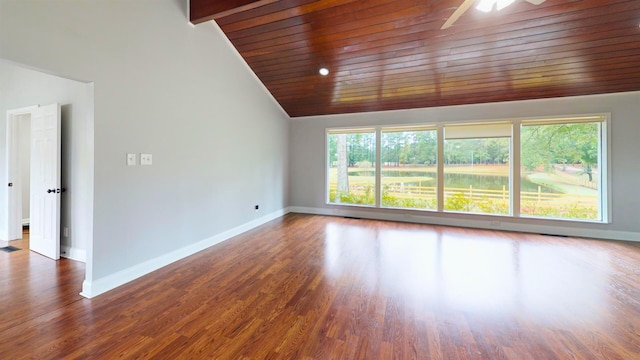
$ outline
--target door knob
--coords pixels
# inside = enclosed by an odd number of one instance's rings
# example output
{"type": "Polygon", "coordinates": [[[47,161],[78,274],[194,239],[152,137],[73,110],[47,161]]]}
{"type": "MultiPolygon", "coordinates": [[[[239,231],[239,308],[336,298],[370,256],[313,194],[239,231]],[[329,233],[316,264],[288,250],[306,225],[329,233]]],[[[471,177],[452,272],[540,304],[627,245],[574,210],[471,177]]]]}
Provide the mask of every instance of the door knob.
{"type": "Polygon", "coordinates": [[[47,193],[54,193],[57,191],[54,189],[49,189],[48,188],[47,193]]]}

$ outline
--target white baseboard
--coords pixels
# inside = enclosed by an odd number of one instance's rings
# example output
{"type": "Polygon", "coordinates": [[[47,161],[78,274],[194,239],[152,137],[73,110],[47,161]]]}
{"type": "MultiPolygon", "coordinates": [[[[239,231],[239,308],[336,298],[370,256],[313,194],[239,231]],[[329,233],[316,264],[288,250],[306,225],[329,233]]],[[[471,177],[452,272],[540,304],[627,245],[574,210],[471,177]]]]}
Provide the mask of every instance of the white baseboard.
{"type": "Polygon", "coordinates": [[[509,231],[579,237],[613,240],[640,242],[640,233],[602,229],[569,227],[554,225],[527,224],[522,222],[529,220],[520,218],[520,222],[506,221],[501,221],[499,226],[491,224],[493,217],[489,220],[483,220],[455,217],[457,215],[443,216],[436,216],[408,214],[381,210],[369,211],[347,208],[331,209],[323,208],[297,207],[289,207],[289,212],[322,215],[355,217],[369,219],[405,222],[450,226],[509,231]]]}
{"type": "Polygon", "coordinates": [[[30,219],[28,218],[24,219],[22,219],[22,226],[29,225],[30,223],[30,219]]]}
{"type": "Polygon", "coordinates": [[[102,278],[91,281],[86,280],[83,282],[81,295],[88,298],[92,298],[145,275],[165,266],[194,254],[207,248],[236,236],[284,215],[290,212],[288,208],[271,213],[198,242],[184,247],[134,266],[120,271],[102,278]]]}
{"type": "Polygon", "coordinates": [[[60,250],[61,252],[61,257],[62,257],[86,263],[86,251],[80,249],[74,248],[67,246],[61,246],[60,250]]]}

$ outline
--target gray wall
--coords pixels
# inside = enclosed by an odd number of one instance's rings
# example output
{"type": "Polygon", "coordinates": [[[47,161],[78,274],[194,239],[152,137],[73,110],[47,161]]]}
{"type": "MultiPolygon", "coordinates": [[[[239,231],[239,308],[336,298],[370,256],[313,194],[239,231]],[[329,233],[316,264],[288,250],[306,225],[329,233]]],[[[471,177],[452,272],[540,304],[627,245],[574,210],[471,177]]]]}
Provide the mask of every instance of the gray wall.
{"type": "MultiPolygon", "coordinates": [[[[92,191],[91,176],[93,172],[92,145],[92,134],[89,129],[88,114],[90,107],[90,88],[87,84],[42,73],[0,61],[0,114],[5,114],[7,110],[30,106],[57,103],[61,104],[62,158],[61,175],[62,185],[69,190],[61,195],[61,228],[67,227],[69,236],[61,238],[61,247],[65,256],[84,261],[86,257],[87,239],[91,238],[91,220],[87,216],[87,210],[91,205],[92,191]]],[[[20,120],[19,133],[25,136],[20,143],[27,148],[21,148],[21,166],[26,165],[22,177],[28,177],[28,151],[30,135],[30,126],[23,126],[30,121],[20,120]]],[[[6,169],[6,116],[0,115],[0,169],[6,169]]],[[[23,186],[23,212],[29,209],[28,186],[23,186]]],[[[0,221],[6,221],[5,207],[0,209],[0,221]]],[[[5,192],[0,192],[0,204],[6,203],[5,192]]],[[[3,175],[2,182],[6,182],[3,175]]]]}
{"type": "Polygon", "coordinates": [[[289,119],[263,87],[215,25],[207,23],[194,27],[187,22],[186,8],[187,0],[90,1],[86,2],[18,1],[0,0],[0,58],[46,70],[61,76],[94,83],[94,171],[93,242],[87,246],[87,283],[94,282],[254,220],[262,215],[281,210],[287,205],[288,153],[289,119]],[[153,166],[126,167],[125,153],[153,153],[153,166]],[[260,204],[260,212],[254,212],[254,204],[260,204]]]}
{"type": "Polygon", "coordinates": [[[325,128],[330,127],[364,126],[503,119],[542,116],[567,115],[610,112],[612,116],[610,150],[611,157],[612,223],[607,225],[570,222],[500,218],[503,228],[527,231],[546,232],[635,240],[640,240],[640,223],[637,218],[640,211],[640,195],[636,189],[640,175],[637,156],[640,152],[640,146],[637,138],[640,133],[640,92],[488,104],[483,104],[385,112],[292,118],[290,142],[291,190],[291,205],[295,211],[364,216],[400,220],[489,227],[491,219],[485,216],[442,214],[384,210],[368,210],[360,208],[325,205],[325,128]]]}

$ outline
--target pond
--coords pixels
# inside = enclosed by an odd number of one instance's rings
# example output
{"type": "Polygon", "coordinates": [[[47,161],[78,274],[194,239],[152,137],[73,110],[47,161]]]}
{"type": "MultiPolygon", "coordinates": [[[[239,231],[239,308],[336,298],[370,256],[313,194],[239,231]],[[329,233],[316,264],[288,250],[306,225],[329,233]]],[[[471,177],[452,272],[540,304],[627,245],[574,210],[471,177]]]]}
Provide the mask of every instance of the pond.
{"type": "MultiPolygon", "coordinates": [[[[445,173],[444,176],[445,186],[449,188],[468,188],[471,184],[475,189],[502,190],[504,185],[508,190],[509,184],[509,180],[507,176],[484,175],[471,174],[445,173]]],[[[416,181],[403,181],[402,183],[407,186],[436,186],[436,172],[414,171],[388,170],[382,170],[382,177],[430,177],[430,180],[416,181]]],[[[539,185],[524,178],[520,180],[522,191],[529,192],[537,192],[539,185]]],[[[349,176],[374,176],[375,171],[350,171],[349,176]]],[[[553,189],[541,186],[542,193],[556,193],[553,189]]],[[[390,184],[386,180],[383,184],[390,184]]],[[[392,183],[400,184],[397,181],[392,183]]]]}

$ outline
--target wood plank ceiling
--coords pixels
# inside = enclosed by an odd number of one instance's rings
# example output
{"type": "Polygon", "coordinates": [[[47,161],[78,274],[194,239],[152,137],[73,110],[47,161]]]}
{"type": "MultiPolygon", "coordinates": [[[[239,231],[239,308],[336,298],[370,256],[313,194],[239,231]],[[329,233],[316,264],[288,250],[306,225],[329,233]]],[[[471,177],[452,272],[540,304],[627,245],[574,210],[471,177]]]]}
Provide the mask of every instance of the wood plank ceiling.
{"type": "Polygon", "coordinates": [[[439,29],[463,0],[253,0],[191,0],[191,22],[196,23],[214,19],[262,82],[291,117],[440,106],[631,91],[640,90],[640,0],[549,0],[537,6],[521,0],[498,12],[483,13],[471,7],[450,29],[439,29]],[[317,74],[321,66],[330,69],[328,77],[317,74]]]}

